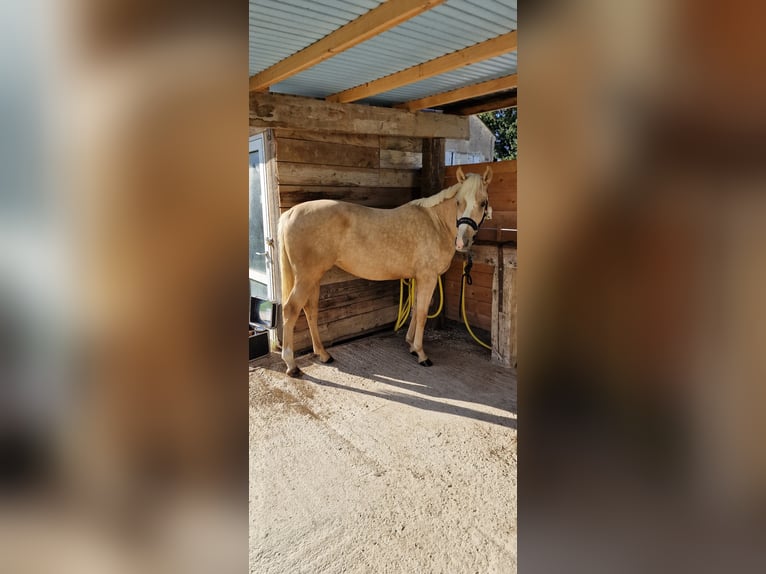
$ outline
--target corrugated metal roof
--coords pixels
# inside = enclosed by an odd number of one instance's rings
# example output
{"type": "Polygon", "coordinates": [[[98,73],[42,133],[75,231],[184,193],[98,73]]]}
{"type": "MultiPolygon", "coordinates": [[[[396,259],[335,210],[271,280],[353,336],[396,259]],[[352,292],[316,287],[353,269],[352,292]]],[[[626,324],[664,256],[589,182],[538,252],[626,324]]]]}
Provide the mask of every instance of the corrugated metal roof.
{"type": "MultiPolygon", "coordinates": [[[[315,97],[324,97],[391,74],[435,58],[487,40],[517,28],[516,0],[448,0],[442,4],[358,45],[272,86],[270,91],[315,97]]],[[[250,74],[256,73],[310,44],[381,3],[357,0],[353,3],[341,0],[269,2],[250,0],[250,74]]],[[[516,53],[514,52],[368,98],[365,102],[386,105],[419,98],[506,75],[516,73],[516,53]]]]}
{"type": "Polygon", "coordinates": [[[383,3],[379,0],[249,0],[249,75],[253,75],[297,52],[383,3]]]}
{"type": "Polygon", "coordinates": [[[516,73],[517,59],[515,52],[475,64],[444,74],[377,95],[359,102],[377,105],[389,105],[419,99],[431,95],[449,91],[470,85],[516,73]]]}

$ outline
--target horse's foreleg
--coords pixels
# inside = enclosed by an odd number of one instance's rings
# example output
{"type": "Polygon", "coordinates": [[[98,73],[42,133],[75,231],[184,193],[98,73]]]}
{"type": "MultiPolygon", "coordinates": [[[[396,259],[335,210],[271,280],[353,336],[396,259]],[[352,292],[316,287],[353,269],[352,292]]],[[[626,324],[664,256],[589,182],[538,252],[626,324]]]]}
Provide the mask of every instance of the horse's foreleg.
{"type": "Polygon", "coordinates": [[[412,345],[411,350],[417,353],[419,364],[430,367],[432,363],[423,350],[423,335],[429,306],[436,284],[436,276],[423,279],[418,279],[416,283],[416,295],[417,305],[415,317],[415,326],[414,339],[412,345]]]}
{"type": "Polygon", "coordinates": [[[409,349],[412,354],[416,354],[414,346],[415,328],[417,320],[416,321],[417,305],[417,296],[415,295],[412,302],[410,323],[405,337],[405,341],[409,344],[409,349]]]}
{"type": "Polygon", "coordinates": [[[294,287],[283,306],[283,334],[282,351],[281,355],[286,364],[287,368],[286,372],[289,376],[294,377],[300,376],[301,372],[297,366],[294,357],[294,328],[301,310],[304,306],[308,296],[308,290],[301,282],[296,280],[294,287]]]}
{"type": "Polygon", "coordinates": [[[319,358],[322,363],[331,363],[334,359],[325,349],[319,335],[317,319],[318,319],[318,312],[320,288],[318,282],[309,295],[304,310],[306,314],[310,332],[314,352],[319,358]]]}

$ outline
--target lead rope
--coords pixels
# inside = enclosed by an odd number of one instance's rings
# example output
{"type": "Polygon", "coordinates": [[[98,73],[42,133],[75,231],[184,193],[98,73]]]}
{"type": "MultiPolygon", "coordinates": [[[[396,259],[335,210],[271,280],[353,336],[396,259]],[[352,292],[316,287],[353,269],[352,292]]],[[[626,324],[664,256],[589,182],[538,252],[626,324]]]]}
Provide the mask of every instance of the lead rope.
{"type": "Polygon", "coordinates": [[[465,310],[465,284],[472,285],[472,278],[470,274],[473,263],[471,255],[469,254],[463,266],[463,271],[461,283],[460,300],[460,305],[462,317],[467,330],[473,339],[482,346],[491,351],[492,347],[479,339],[473,332],[468,322],[465,310]]]}

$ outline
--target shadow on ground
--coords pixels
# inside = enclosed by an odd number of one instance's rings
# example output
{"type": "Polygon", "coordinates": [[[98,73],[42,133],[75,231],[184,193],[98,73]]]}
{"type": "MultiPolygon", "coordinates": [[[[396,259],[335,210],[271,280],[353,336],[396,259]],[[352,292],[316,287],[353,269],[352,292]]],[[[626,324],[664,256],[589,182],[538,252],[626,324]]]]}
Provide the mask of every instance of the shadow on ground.
{"type": "MultiPolygon", "coordinates": [[[[403,330],[398,333],[385,332],[340,344],[329,349],[335,360],[331,365],[321,365],[311,352],[301,356],[296,360],[303,373],[303,380],[319,386],[338,389],[397,402],[416,408],[455,415],[516,429],[517,389],[515,370],[502,367],[490,361],[489,352],[479,346],[458,326],[450,325],[446,329],[428,332],[423,344],[434,363],[432,367],[421,367],[415,358],[408,353],[403,330]],[[507,412],[509,416],[472,408],[465,403],[488,406],[495,410],[507,412]]],[[[250,363],[251,365],[280,373],[284,378],[284,364],[277,353],[250,363]]]]}

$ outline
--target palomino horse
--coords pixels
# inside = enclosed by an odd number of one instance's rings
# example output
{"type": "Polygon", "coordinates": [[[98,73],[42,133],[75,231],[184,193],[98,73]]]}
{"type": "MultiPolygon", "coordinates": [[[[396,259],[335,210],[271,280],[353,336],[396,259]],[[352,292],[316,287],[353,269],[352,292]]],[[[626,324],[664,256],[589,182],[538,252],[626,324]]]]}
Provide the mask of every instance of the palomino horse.
{"type": "Polygon", "coordinates": [[[456,250],[466,252],[485,217],[491,217],[487,189],[492,177],[492,169],[488,166],[483,176],[476,174],[464,174],[460,167],[457,171],[458,183],[430,197],[415,200],[394,209],[377,209],[335,200],[314,200],[296,205],[282,215],[279,222],[280,263],[282,279],[283,309],[283,331],[282,356],[290,376],[300,376],[294,357],[294,327],[301,309],[306,313],[314,352],[324,364],[334,360],[320,341],[317,319],[321,277],[332,267],[336,266],[356,276],[370,280],[389,280],[413,277],[416,281],[416,296],[406,340],[421,365],[428,366],[432,364],[422,348],[423,334],[428,308],[438,277],[448,269],[456,250]]]}

